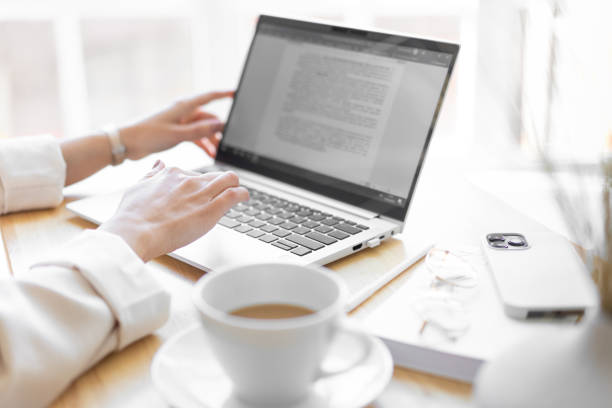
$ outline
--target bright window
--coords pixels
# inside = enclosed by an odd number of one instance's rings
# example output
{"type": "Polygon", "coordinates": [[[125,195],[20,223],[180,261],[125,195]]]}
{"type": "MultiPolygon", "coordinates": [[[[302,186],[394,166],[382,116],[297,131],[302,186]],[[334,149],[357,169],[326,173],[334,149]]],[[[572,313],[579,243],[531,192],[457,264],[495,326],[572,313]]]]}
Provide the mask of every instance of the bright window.
{"type": "MultiPolygon", "coordinates": [[[[582,132],[581,155],[592,158],[603,149],[609,151],[611,85],[612,55],[610,13],[611,3],[606,1],[554,2],[542,0],[432,0],[398,1],[313,0],[306,2],[275,0],[131,0],[80,1],[72,0],[0,0],[0,136],[18,136],[46,132],[62,137],[77,136],[111,122],[120,123],[150,112],[184,95],[211,89],[230,89],[236,86],[258,15],[263,13],[308,19],[319,19],[354,26],[396,31],[415,36],[433,37],[462,44],[460,55],[437,126],[435,139],[451,153],[492,146],[505,153],[509,145],[519,152],[533,152],[539,136],[530,134],[525,125],[535,118],[540,129],[547,114],[554,119],[549,144],[560,155],[575,151],[571,136],[582,132]],[[554,32],[558,47],[556,73],[558,93],[548,96],[550,35],[554,32]],[[552,18],[557,3],[563,7],[556,19],[552,18]]],[[[222,116],[228,109],[226,105],[214,107],[222,116]]]]}

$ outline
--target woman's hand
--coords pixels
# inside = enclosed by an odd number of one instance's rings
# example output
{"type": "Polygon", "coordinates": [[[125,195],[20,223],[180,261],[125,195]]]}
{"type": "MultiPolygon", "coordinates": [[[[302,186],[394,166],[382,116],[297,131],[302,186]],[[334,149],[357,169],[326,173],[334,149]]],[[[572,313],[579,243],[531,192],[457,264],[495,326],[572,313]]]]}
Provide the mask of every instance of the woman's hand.
{"type": "Polygon", "coordinates": [[[224,98],[233,97],[234,91],[227,91],[223,92],[210,92],[187,99],[181,100],[175,103],[168,108],[152,116],[132,125],[127,126],[120,129],[120,139],[126,147],[126,157],[133,160],[139,159],[153,153],[168,149],[184,141],[192,141],[202,148],[211,157],[215,157],[220,138],[220,133],[225,125],[216,116],[200,109],[200,107],[212,101],[224,98]]]}
{"type": "Polygon", "coordinates": [[[184,171],[177,168],[165,168],[164,164],[158,161],[151,172],[142,180],[126,192],[115,215],[108,221],[100,226],[101,229],[121,236],[144,262],[156,257],[173,251],[197,239],[213,228],[219,219],[232,207],[239,202],[249,200],[248,192],[244,187],[240,187],[237,175],[231,172],[214,172],[203,174],[184,171]]]}
{"type": "MultiPolygon", "coordinates": [[[[214,100],[233,96],[234,91],[211,92],[177,102],[168,108],[150,117],[132,125],[120,128],[120,139],[126,147],[126,157],[133,160],[142,158],[152,153],[161,151],[172,147],[183,141],[192,141],[205,150],[209,156],[215,157],[224,125],[215,115],[202,111],[200,107],[214,100]]],[[[66,173],[65,186],[69,185],[85,178],[112,163],[111,145],[108,136],[103,132],[87,136],[63,141],[60,146],[63,157],[66,164],[66,173]]]]}

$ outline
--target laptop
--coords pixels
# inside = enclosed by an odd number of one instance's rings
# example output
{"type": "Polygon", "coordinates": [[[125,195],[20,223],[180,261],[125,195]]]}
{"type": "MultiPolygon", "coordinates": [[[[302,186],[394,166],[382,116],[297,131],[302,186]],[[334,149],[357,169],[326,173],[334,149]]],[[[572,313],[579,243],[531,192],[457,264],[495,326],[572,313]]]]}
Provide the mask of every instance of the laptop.
{"type": "MultiPolygon", "coordinates": [[[[325,264],[369,247],[374,247],[402,230],[426,152],[459,49],[457,44],[263,15],[259,19],[213,167],[201,168],[202,172],[221,169],[235,171],[250,194],[250,200],[234,207],[205,236],[169,255],[208,272],[239,263],[281,261],[302,264],[325,264]]],[[[120,200],[121,193],[74,201],[66,206],[81,217],[101,224],[113,214],[120,200]]]]}

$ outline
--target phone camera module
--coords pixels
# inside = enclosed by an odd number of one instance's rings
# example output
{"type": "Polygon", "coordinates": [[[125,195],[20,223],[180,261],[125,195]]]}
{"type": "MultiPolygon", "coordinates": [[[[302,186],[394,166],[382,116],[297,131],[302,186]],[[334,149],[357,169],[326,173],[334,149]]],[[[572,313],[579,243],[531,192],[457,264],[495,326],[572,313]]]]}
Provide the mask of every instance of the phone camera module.
{"type": "Polygon", "coordinates": [[[530,247],[524,235],[519,233],[491,233],[486,235],[486,242],[489,247],[502,250],[522,250],[527,249],[530,247]]]}
{"type": "Polygon", "coordinates": [[[492,243],[495,242],[505,242],[505,238],[503,234],[489,234],[487,237],[488,241],[492,243]]]}
{"type": "Polygon", "coordinates": [[[510,246],[517,247],[522,247],[526,245],[526,242],[520,237],[516,236],[508,239],[508,243],[510,246]]]}

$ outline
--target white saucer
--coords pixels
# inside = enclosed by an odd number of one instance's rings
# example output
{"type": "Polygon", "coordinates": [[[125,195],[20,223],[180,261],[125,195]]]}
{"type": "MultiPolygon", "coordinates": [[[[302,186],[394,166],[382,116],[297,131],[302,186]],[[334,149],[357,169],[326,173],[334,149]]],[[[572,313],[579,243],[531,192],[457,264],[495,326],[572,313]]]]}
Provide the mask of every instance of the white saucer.
{"type": "MultiPolygon", "coordinates": [[[[203,328],[198,325],[181,332],[163,344],[154,357],[151,368],[151,372],[153,383],[168,403],[177,408],[253,408],[232,395],[232,384],[219,365],[210,348],[203,328]]],[[[393,364],[389,351],[379,339],[370,336],[371,353],[368,359],[351,370],[333,377],[319,380],[315,382],[311,393],[307,398],[291,408],[353,408],[365,406],[374,400],[383,390],[390,381],[393,371],[393,364]]],[[[349,336],[339,334],[323,364],[328,368],[348,366],[359,354],[362,346],[349,336]]]]}

